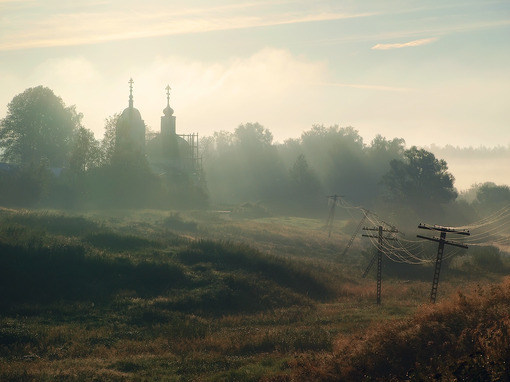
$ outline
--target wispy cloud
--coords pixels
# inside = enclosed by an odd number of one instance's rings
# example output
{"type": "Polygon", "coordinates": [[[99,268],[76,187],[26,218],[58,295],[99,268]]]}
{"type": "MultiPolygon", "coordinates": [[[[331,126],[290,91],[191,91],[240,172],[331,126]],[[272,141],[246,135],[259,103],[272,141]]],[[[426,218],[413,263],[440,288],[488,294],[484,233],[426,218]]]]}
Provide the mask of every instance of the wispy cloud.
{"type": "Polygon", "coordinates": [[[434,42],[438,39],[434,37],[432,38],[428,38],[410,41],[411,42],[400,43],[378,44],[374,45],[371,49],[376,50],[383,50],[396,49],[410,47],[415,47],[429,44],[434,42]]]}
{"type": "Polygon", "coordinates": [[[252,28],[275,25],[294,24],[371,16],[371,13],[344,13],[340,12],[304,9],[296,10],[289,8],[291,4],[276,12],[264,2],[222,5],[209,7],[172,8],[153,2],[138,8],[132,8],[128,10],[108,7],[101,7],[93,12],[83,7],[64,11],[60,8],[41,9],[36,15],[19,16],[0,27],[0,32],[3,36],[0,40],[0,50],[10,50],[45,47],[83,45],[110,41],[216,31],[252,28]]]}
{"type": "Polygon", "coordinates": [[[407,92],[415,90],[411,88],[388,86],[384,85],[364,84],[341,83],[333,82],[328,82],[326,83],[318,83],[315,85],[327,86],[340,87],[360,89],[371,90],[383,91],[400,92],[407,92]]]}

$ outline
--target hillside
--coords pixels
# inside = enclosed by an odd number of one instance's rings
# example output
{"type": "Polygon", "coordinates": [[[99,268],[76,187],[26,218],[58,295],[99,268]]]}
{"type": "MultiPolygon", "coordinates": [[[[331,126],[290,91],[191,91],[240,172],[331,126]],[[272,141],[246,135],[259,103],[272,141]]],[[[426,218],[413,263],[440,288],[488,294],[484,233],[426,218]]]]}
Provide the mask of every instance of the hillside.
{"type": "Polygon", "coordinates": [[[484,288],[479,287],[466,294],[460,292],[437,305],[422,306],[408,318],[375,323],[367,329],[353,335],[338,337],[332,355],[318,363],[314,360],[300,360],[296,365],[295,375],[297,380],[336,381],[440,380],[445,381],[510,381],[510,279],[506,278],[503,283],[484,288]]]}
{"type": "MultiPolygon", "coordinates": [[[[502,310],[489,311],[509,284],[503,284],[496,298],[484,292],[474,299],[464,297],[432,307],[423,304],[428,301],[430,267],[413,268],[386,263],[383,284],[383,305],[375,305],[375,276],[360,277],[371,255],[370,248],[358,240],[343,258],[338,257],[352,232],[355,222],[337,221],[329,239],[322,220],[289,217],[253,216],[253,211],[172,213],[155,211],[113,211],[73,215],[52,211],[4,210],[0,214],[0,380],[115,380],[148,379],[218,381],[295,380],[357,378],[356,370],[366,370],[367,375],[384,380],[384,369],[399,377],[412,368],[423,375],[432,370],[450,370],[450,358],[438,365],[421,360],[424,369],[411,365],[406,340],[428,344],[431,336],[448,344],[466,327],[476,326],[476,314],[465,315],[460,308],[464,304],[471,309],[486,307],[490,320],[508,313],[507,305],[499,304],[502,310]],[[403,341],[384,341],[382,326],[399,339],[399,330],[407,333],[403,341]],[[394,354],[391,365],[378,358],[382,351],[394,354]],[[433,324],[438,321],[457,322],[457,327],[433,324]],[[372,359],[369,369],[364,359],[372,359]]],[[[459,289],[501,281],[499,273],[488,273],[473,262],[464,259],[443,271],[439,295],[442,300],[459,289]]],[[[471,351],[480,352],[477,347],[458,348],[454,362],[471,351]]],[[[444,351],[444,344],[427,346],[427,354],[444,351]]],[[[487,371],[499,376],[506,371],[493,368],[487,371]]],[[[488,320],[484,329],[497,330],[488,320]]],[[[463,373],[475,366],[468,362],[463,373]]]]}

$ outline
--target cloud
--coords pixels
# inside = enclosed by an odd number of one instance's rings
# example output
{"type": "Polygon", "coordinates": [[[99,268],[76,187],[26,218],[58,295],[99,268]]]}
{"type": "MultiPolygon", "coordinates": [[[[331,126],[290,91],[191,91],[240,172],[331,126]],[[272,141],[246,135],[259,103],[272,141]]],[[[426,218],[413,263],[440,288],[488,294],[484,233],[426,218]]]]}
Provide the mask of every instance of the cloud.
{"type": "Polygon", "coordinates": [[[435,38],[428,38],[410,41],[411,42],[401,43],[379,44],[374,45],[371,49],[376,50],[384,50],[395,49],[420,46],[429,44],[434,42],[438,39],[434,37],[435,38]]]}
{"type": "Polygon", "coordinates": [[[4,35],[0,43],[0,51],[44,47],[85,45],[110,41],[216,31],[241,29],[268,26],[344,19],[370,16],[372,13],[345,13],[304,7],[293,9],[290,2],[283,2],[281,8],[277,11],[267,2],[201,7],[172,7],[154,0],[140,6],[135,3],[128,7],[112,6],[119,3],[115,1],[94,7],[87,7],[82,4],[71,8],[65,8],[50,1],[48,6],[39,6],[37,11],[16,14],[8,24],[4,25],[4,35]]]}
{"type": "Polygon", "coordinates": [[[134,104],[140,111],[145,122],[155,131],[159,130],[162,111],[166,105],[166,84],[171,86],[170,104],[175,111],[179,133],[198,132],[201,136],[210,135],[215,131],[226,130],[233,131],[240,123],[259,122],[271,130],[277,139],[299,136],[301,132],[317,122],[317,114],[328,108],[328,102],[337,102],[332,96],[322,97],[320,92],[334,91],[333,87],[325,88],[315,84],[326,83],[331,70],[325,61],[311,60],[291,54],[288,50],[264,48],[247,57],[236,57],[208,62],[175,55],[166,55],[117,69],[113,72],[104,72],[92,57],[63,57],[48,59],[36,66],[30,74],[24,77],[15,77],[12,72],[0,70],[0,76],[11,91],[0,93],[0,116],[5,114],[4,106],[18,93],[29,87],[40,85],[49,87],[68,105],[76,105],[77,111],[84,113],[83,123],[99,138],[103,136],[104,119],[123,110],[128,104],[129,87],[127,82],[131,76],[134,81],[134,104]]]}
{"type": "MultiPolygon", "coordinates": [[[[220,130],[232,130],[241,123],[258,121],[272,130],[277,126],[283,130],[287,124],[299,128],[299,133],[305,128],[310,127],[312,123],[309,119],[314,113],[312,100],[317,99],[317,87],[310,86],[324,81],[329,71],[326,63],[317,60],[311,61],[292,55],[287,50],[265,48],[246,58],[235,58],[208,63],[200,61],[192,61],[179,57],[162,57],[133,75],[135,82],[135,104],[138,105],[146,122],[155,130],[159,129],[159,119],[166,100],[164,88],[168,82],[172,88],[171,103],[178,118],[178,130],[189,132],[198,131],[202,135],[208,135],[220,130]]],[[[297,133],[289,130],[274,135],[280,137],[288,137],[297,133]]]]}
{"type": "Polygon", "coordinates": [[[403,92],[408,92],[414,90],[410,88],[380,85],[368,84],[360,84],[338,83],[322,83],[317,85],[338,87],[353,88],[357,89],[376,90],[380,91],[403,92]]]}

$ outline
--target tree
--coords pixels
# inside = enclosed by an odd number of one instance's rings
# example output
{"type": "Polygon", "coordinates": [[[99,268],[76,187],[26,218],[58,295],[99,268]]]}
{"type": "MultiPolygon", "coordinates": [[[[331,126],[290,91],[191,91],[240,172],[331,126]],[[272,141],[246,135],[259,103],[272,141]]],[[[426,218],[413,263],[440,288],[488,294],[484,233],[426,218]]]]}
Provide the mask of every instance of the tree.
{"type": "Polygon", "coordinates": [[[322,202],[324,199],[324,195],[322,192],[322,186],[315,172],[309,166],[304,154],[300,154],[292,166],[289,171],[291,189],[289,191],[293,200],[297,205],[293,207],[302,210],[312,210],[316,209],[319,201],[322,202]]]}
{"type": "Polygon", "coordinates": [[[479,187],[476,192],[476,199],[478,202],[486,207],[492,206],[495,207],[506,205],[510,203],[510,188],[505,185],[497,185],[492,182],[486,182],[479,187]]]}
{"type": "Polygon", "coordinates": [[[258,123],[247,123],[247,124],[238,126],[234,132],[234,136],[233,137],[235,142],[240,148],[245,149],[253,148],[257,149],[261,147],[267,147],[271,146],[273,140],[273,136],[271,132],[258,123]]]}
{"type": "Polygon", "coordinates": [[[116,127],[120,114],[116,112],[114,115],[109,117],[105,120],[104,135],[100,145],[101,153],[102,158],[101,159],[102,164],[106,165],[110,164],[115,150],[116,127]]]}
{"type": "Polygon", "coordinates": [[[204,164],[208,187],[217,202],[236,203],[246,201],[261,201],[269,203],[276,201],[281,194],[283,182],[287,176],[287,172],[279,158],[277,149],[272,143],[273,137],[271,132],[258,123],[248,123],[237,127],[233,133],[222,131],[215,133],[211,139],[203,140],[207,145],[201,148],[204,149],[204,164]]]}
{"type": "Polygon", "coordinates": [[[73,137],[69,161],[69,168],[76,172],[82,172],[94,167],[99,166],[101,159],[99,142],[95,138],[93,132],[83,127],[78,128],[73,137]]]}
{"type": "Polygon", "coordinates": [[[454,185],[454,179],[453,175],[449,173],[446,161],[436,159],[434,154],[423,149],[418,149],[415,145],[404,152],[404,160],[396,159],[390,162],[390,170],[383,178],[382,182],[390,192],[390,196],[393,201],[405,202],[427,208],[432,204],[437,203],[446,203],[455,199],[458,195],[454,185]]]}
{"type": "Polygon", "coordinates": [[[301,136],[303,151],[306,156],[311,167],[316,170],[324,186],[326,192],[330,194],[337,193],[343,194],[350,200],[356,203],[361,203],[370,198],[369,175],[366,161],[365,146],[362,139],[357,130],[350,126],[341,128],[337,125],[326,127],[322,125],[314,125],[311,130],[304,132],[301,136]]]}
{"type": "Polygon", "coordinates": [[[36,164],[32,163],[22,167],[14,166],[9,171],[0,171],[0,203],[6,205],[32,207],[38,205],[48,194],[48,192],[55,178],[44,162],[36,164]]]}
{"type": "Polygon", "coordinates": [[[55,95],[51,89],[41,86],[30,88],[15,96],[9,104],[6,117],[0,121],[0,148],[4,149],[2,154],[3,160],[18,164],[27,165],[34,163],[40,163],[43,159],[47,161],[50,167],[63,167],[66,162],[72,140],[73,134],[81,125],[82,114],[76,112],[75,106],[66,107],[61,98],[55,95]]]}

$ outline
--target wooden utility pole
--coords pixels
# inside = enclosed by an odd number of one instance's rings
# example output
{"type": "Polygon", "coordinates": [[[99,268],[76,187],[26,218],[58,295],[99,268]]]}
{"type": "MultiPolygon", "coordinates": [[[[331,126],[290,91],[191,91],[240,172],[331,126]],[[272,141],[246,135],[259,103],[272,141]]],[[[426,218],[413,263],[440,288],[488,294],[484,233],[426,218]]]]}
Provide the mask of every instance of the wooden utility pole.
{"type": "Polygon", "coordinates": [[[423,229],[438,231],[440,232],[440,237],[428,237],[420,235],[417,235],[418,238],[434,241],[439,243],[438,249],[431,292],[430,298],[432,303],[435,303],[436,301],[439,279],[444,249],[445,244],[451,245],[462,248],[467,249],[468,246],[458,242],[446,240],[446,233],[452,233],[462,235],[470,235],[469,230],[459,230],[454,228],[446,227],[435,225],[419,224],[418,228],[423,229]]]}
{"type": "MultiPolygon", "coordinates": [[[[376,238],[378,239],[377,254],[377,304],[380,305],[381,303],[381,296],[382,274],[382,268],[383,240],[396,240],[392,237],[384,237],[383,232],[397,233],[398,231],[395,229],[390,229],[392,230],[385,229],[381,226],[375,228],[370,228],[364,227],[363,230],[370,231],[378,231],[378,236],[362,234],[363,237],[376,238]]],[[[365,272],[363,278],[368,272],[369,268],[373,265],[375,259],[375,255],[369,266],[365,272]]]]}
{"type": "Polygon", "coordinates": [[[332,228],[333,226],[333,222],[335,213],[335,209],[339,202],[340,196],[336,194],[330,196],[328,196],[328,200],[331,202],[331,206],[329,214],[327,220],[326,225],[327,230],[328,228],[328,237],[330,237],[332,228]]]}
{"type": "Polygon", "coordinates": [[[362,207],[363,216],[361,220],[355,230],[348,243],[343,251],[341,255],[342,257],[346,255],[355,238],[362,227],[362,226],[368,215],[369,211],[363,208],[362,207]]]}

